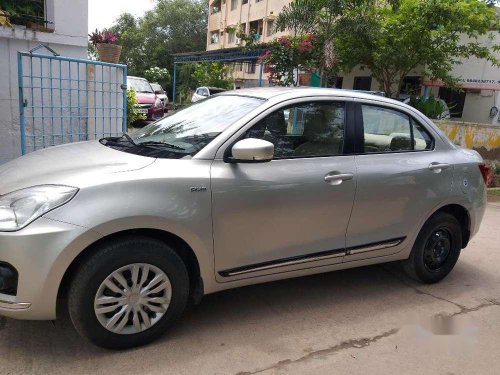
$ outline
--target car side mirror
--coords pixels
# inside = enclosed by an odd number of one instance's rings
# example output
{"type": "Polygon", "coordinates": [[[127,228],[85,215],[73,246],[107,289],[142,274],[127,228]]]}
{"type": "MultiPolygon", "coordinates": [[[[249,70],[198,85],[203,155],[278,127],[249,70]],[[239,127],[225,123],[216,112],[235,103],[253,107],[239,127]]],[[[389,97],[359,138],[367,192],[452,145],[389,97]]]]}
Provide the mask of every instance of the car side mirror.
{"type": "Polygon", "coordinates": [[[234,163],[255,163],[268,162],[272,160],[274,156],[274,145],[270,142],[260,139],[252,138],[248,138],[239,141],[233,145],[232,150],[232,157],[228,158],[228,161],[234,163]]]}

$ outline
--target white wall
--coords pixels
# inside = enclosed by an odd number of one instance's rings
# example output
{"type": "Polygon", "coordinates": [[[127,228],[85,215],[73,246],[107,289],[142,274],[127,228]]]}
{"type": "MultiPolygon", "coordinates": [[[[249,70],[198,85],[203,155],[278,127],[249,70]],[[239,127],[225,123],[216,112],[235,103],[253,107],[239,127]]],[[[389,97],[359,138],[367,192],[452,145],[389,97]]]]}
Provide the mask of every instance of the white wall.
{"type": "Polygon", "coordinates": [[[54,33],[35,32],[16,25],[13,29],[0,26],[0,155],[0,164],[19,156],[21,153],[19,124],[17,51],[28,51],[42,43],[48,45],[61,55],[79,58],[87,58],[87,41],[88,7],[87,0],[47,0],[47,19],[54,22],[54,33]]]}

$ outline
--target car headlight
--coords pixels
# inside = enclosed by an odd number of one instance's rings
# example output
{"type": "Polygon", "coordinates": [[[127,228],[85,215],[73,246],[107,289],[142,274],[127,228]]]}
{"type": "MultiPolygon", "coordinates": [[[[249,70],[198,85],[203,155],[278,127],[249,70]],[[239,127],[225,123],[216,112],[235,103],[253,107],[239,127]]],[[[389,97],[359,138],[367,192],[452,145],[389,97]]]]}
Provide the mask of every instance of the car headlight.
{"type": "Polygon", "coordinates": [[[15,231],[20,230],[47,212],[68,202],[76,195],[78,189],[74,187],[55,185],[41,185],[20,190],[0,196],[0,231],[15,231]]]}
{"type": "Polygon", "coordinates": [[[156,100],[154,104],[154,107],[157,108],[162,107],[162,103],[160,99],[158,98],[156,98],[156,100]]]}

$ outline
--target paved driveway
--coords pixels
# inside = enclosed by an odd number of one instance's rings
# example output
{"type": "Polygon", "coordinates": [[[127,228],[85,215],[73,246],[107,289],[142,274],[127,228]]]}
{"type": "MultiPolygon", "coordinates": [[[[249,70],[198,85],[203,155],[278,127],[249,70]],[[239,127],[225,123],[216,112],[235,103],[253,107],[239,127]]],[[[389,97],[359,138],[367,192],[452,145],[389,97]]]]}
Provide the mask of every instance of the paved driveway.
{"type": "Polygon", "coordinates": [[[170,334],[150,346],[125,352],[114,352],[98,349],[81,340],[65,317],[54,326],[51,322],[28,322],[0,319],[0,374],[120,374],[127,373],[158,374],[382,374],[481,374],[500,373],[500,203],[491,203],[480,233],[463,253],[456,268],[446,280],[436,285],[419,285],[404,276],[396,265],[375,266],[249,287],[207,296],[199,306],[193,308],[170,334]]]}

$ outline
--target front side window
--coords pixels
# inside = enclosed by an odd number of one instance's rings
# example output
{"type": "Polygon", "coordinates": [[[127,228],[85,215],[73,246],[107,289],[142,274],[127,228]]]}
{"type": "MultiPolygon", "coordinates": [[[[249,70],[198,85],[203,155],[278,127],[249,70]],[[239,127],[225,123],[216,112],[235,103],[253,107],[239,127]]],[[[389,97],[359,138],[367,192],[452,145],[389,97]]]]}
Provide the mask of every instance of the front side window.
{"type": "Polygon", "coordinates": [[[125,135],[121,137],[113,137],[101,139],[101,144],[122,151],[145,156],[164,158],[178,159],[193,156],[205,147],[224,131],[238,120],[262,104],[264,100],[250,97],[225,95],[227,96],[215,96],[196,103],[182,110],[173,113],[157,121],[130,135],[125,135]]]}
{"type": "Polygon", "coordinates": [[[274,159],[332,156],[341,154],[343,149],[345,122],[345,104],[338,102],[317,102],[290,106],[277,110],[260,121],[245,133],[245,138],[259,138],[273,143],[275,147],[274,159]]]}
{"type": "Polygon", "coordinates": [[[433,145],[432,139],[426,130],[406,114],[391,109],[368,105],[361,105],[364,130],[364,153],[396,152],[432,149],[433,145]]]}

